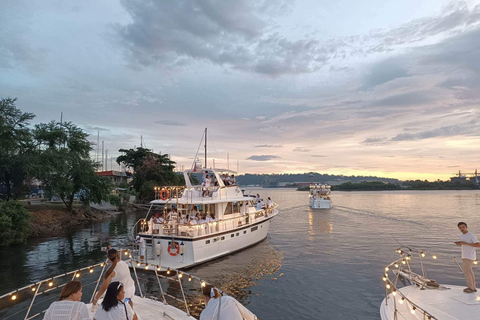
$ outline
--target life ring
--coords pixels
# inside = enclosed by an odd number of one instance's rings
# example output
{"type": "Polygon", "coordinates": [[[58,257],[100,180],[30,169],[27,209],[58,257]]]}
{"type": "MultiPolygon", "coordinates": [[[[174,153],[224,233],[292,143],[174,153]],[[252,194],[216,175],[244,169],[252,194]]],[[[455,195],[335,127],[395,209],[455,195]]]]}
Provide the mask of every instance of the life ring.
{"type": "Polygon", "coordinates": [[[168,252],[171,256],[175,256],[179,254],[180,252],[180,248],[178,244],[179,243],[174,242],[175,250],[177,251],[173,252],[171,251],[171,247],[173,246],[169,245],[168,246],[168,252]]]}
{"type": "Polygon", "coordinates": [[[159,197],[163,200],[167,200],[169,198],[170,194],[169,190],[166,188],[162,188],[159,193],[159,197]]]}

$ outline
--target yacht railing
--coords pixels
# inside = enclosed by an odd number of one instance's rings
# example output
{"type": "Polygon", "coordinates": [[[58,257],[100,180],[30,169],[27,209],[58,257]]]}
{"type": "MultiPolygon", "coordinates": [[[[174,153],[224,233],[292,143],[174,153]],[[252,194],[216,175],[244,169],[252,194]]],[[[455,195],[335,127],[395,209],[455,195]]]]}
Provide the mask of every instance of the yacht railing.
{"type": "MultiPolygon", "coordinates": [[[[413,285],[423,288],[439,288],[440,286],[433,280],[427,278],[423,259],[430,255],[433,260],[439,259],[436,254],[427,253],[426,251],[412,247],[406,246],[400,246],[396,251],[401,257],[385,267],[385,272],[381,279],[385,282],[385,302],[387,306],[391,298],[394,304],[394,319],[399,319],[400,312],[397,307],[397,303],[406,305],[412,314],[419,312],[422,314],[424,319],[438,319],[427,311],[419,306],[401,292],[397,285],[399,279],[402,278],[408,280],[413,285]],[[418,274],[412,271],[410,262],[415,255],[418,255],[420,263],[422,274],[418,274]],[[400,299],[397,299],[397,294],[400,299]]],[[[477,260],[473,263],[477,264],[477,260]]]]}
{"type": "MultiPolygon", "coordinates": [[[[36,319],[41,319],[51,303],[59,298],[61,289],[71,280],[78,280],[82,282],[82,290],[85,296],[91,293],[89,304],[93,300],[101,282],[108,263],[102,262],[39,281],[15,290],[0,296],[0,318],[4,320],[14,320],[21,319],[25,320],[36,319]]],[[[201,296],[201,288],[209,283],[189,273],[170,268],[166,268],[159,266],[152,266],[133,260],[130,250],[118,250],[123,258],[127,258],[126,262],[130,264],[132,269],[136,286],[140,297],[161,301],[166,304],[170,304],[179,309],[183,309],[188,315],[198,316],[204,307],[201,296]],[[155,272],[147,272],[137,273],[136,267],[142,266],[147,270],[151,269],[155,272]],[[153,286],[159,286],[157,295],[153,290],[147,290],[153,286]]]]}
{"type": "Polygon", "coordinates": [[[153,235],[160,235],[181,236],[194,238],[226,231],[235,230],[246,225],[250,225],[259,221],[259,219],[271,217],[270,216],[277,213],[278,204],[274,203],[273,207],[259,210],[246,215],[215,221],[191,225],[187,223],[180,223],[180,219],[171,221],[165,220],[164,223],[158,223],[150,222],[145,219],[141,219],[137,224],[140,223],[140,232],[138,233],[153,235]]]}

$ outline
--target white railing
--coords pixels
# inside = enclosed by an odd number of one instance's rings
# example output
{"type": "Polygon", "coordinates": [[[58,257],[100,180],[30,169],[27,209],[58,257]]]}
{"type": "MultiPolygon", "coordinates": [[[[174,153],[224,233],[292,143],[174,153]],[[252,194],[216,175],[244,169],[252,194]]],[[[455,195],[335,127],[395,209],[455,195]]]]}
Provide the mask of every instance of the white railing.
{"type": "MultiPolygon", "coordinates": [[[[107,262],[102,262],[59,275],[33,283],[0,296],[0,314],[2,314],[2,320],[6,320],[21,319],[28,320],[37,318],[41,319],[51,303],[59,298],[61,289],[71,280],[77,280],[82,282],[84,294],[89,286],[95,286],[89,301],[91,303],[96,293],[107,266],[107,262]]],[[[118,250],[123,258],[127,258],[126,262],[130,264],[134,274],[134,280],[137,286],[138,292],[140,297],[160,300],[167,305],[169,301],[181,304],[186,313],[190,316],[192,307],[201,308],[202,306],[198,304],[198,295],[194,297],[185,293],[184,286],[188,284],[189,289],[197,284],[200,289],[209,283],[189,273],[170,268],[166,268],[156,265],[154,266],[133,260],[130,250],[122,249],[118,250]],[[159,291],[157,297],[143,292],[135,267],[143,265],[143,270],[152,270],[155,274],[155,280],[145,279],[141,278],[143,284],[144,281],[154,281],[159,287],[159,291]],[[164,290],[165,282],[163,285],[160,279],[167,279],[168,290],[164,290]],[[175,296],[171,293],[173,289],[178,290],[179,296],[175,296]],[[170,285],[173,280],[177,285],[170,285]]],[[[223,293],[220,289],[219,292],[223,293]]]]}
{"type": "Polygon", "coordinates": [[[198,224],[192,225],[186,224],[182,224],[177,221],[166,221],[163,223],[149,223],[144,219],[140,222],[141,226],[141,234],[158,235],[168,235],[189,237],[193,238],[237,229],[246,225],[250,225],[269,217],[277,213],[277,206],[276,202],[272,208],[263,209],[247,215],[198,224]]]}

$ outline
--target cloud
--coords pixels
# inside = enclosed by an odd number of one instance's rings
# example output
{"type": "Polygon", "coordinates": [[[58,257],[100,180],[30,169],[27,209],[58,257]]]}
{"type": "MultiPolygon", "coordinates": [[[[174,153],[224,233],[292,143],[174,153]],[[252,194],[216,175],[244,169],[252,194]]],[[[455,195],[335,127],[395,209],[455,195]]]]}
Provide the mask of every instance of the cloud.
{"type": "Polygon", "coordinates": [[[295,148],[291,151],[296,152],[308,152],[311,150],[307,148],[297,147],[295,148]]]}
{"type": "Polygon", "coordinates": [[[154,122],[156,124],[166,126],[185,126],[186,124],[181,122],[170,120],[159,120],[154,122]]]}
{"type": "Polygon", "coordinates": [[[283,146],[280,144],[274,144],[272,145],[265,144],[261,145],[255,145],[254,148],[280,148],[283,146]]]}
{"type": "Polygon", "coordinates": [[[363,85],[358,89],[364,91],[372,89],[379,85],[381,85],[393,80],[404,77],[408,77],[409,75],[408,69],[406,67],[406,62],[404,58],[394,57],[373,64],[370,68],[368,73],[363,80],[363,85]]]}
{"type": "Polygon", "coordinates": [[[383,137],[379,138],[368,138],[366,139],[361,143],[365,144],[369,144],[373,145],[377,144],[381,144],[386,143],[384,142],[388,140],[387,139],[386,137],[383,137]]]}
{"type": "Polygon", "coordinates": [[[319,158],[323,158],[328,156],[322,155],[311,155],[311,157],[319,158]]]}
{"type": "Polygon", "coordinates": [[[253,155],[246,159],[248,160],[259,161],[267,161],[280,158],[279,156],[273,155],[253,155]]]}
{"type": "Polygon", "coordinates": [[[479,131],[480,127],[471,122],[465,125],[456,125],[446,126],[430,130],[420,132],[416,133],[405,133],[399,134],[389,140],[393,141],[408,141],[428,139],[436,137],[446,137],[462,135],[474,133],[479,131]]]}

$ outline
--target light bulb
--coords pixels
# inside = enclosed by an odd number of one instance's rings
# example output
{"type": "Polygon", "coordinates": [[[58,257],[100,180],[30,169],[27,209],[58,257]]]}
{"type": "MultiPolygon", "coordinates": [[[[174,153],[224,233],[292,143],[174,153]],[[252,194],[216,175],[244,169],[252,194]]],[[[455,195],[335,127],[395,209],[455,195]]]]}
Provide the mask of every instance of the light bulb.
{"type": "Polygon", "coordinates": [[[140,266],[141,264],[141,262],[137,261],[137,266],[140,266]]]}
{"type": "Polygon", "coordinates": [[[402,263],[402,264],[406,264],[406,262],[403,258],[402,263]]]}
{"type": "Polygon", "coordinates": [[[145,266],[145,270],[148,270],[149,269],[149,265],[147,263],[145,266]]]}
{"type": "Polygon", "coordinates": [[[475,259],[474,264],[477,265],[478,263],[477,259],[476,261],[475,259]]]}
{"type": "Polygon", "coordinates": [[[93,267],[92,269],[91,267],[89,270],[90,273],[93,273],[94,271],[93,267]]]}
{"type": "Polygon", "coordinates": [[[160,271],[161,270],[161,266],[157,266],[157,271],[160,271]]]}
{"type": "Polygon", "coordinates": [[[388,279],[385,277],[382,278],[384,282],[385,281],[388,279]]]}
{"type": "Polygon", "coordinates": [[[396,296],[397,293],[395,289],[392,293],[393,296],[396,296]]]}
{"type": "Polygon", "coordinates": [[[191,281],[192,280],[192,276],[189,276],[188,279],[188,281],[191,281]]]}
{"type": "Polygon", "coordinates": [[[421,252],[421,257],[425,257],[425,253],[423,252],[421,252]]]}
{"type": "Polygon", "coordinates": [[[206,284],[203,280],[201,283],[202,288],[203,287],[207,286],[206,285],[206,284]]]}
{"type": "Polygon", "coordinates": [[[400,304],[404,304],[403,303],[405,299],[406,298],[401,297],[403,298],[399,301],[400,304]]]}
{"type": "Polygon", "coordinates": [[[180,272],[178,275],[179,278],[182,278],[183,276],[182,272],[181,274],[180,272]]]}
{"type": "Polygon", "coordinates": [[[386,287],[388,289],[392,288],[391,287],[390,284],[387,284],[386,287]]]}
{"type": "Polygon", "coordinates": [[[386,267],[385,270],[386,271],[388,272],[389,271],[389,267],[386,267]]]}
{"type": "Polygon", "coordinates": [[[53,285],[53,281],[50,281],[48,284],[49,287],[52,287],[53,285]]]}
{"type": "Polygon", "coordinates": [[[77,278],[81,277],[80,276],[80,273],[76,273],[75,276],[77,278]]]}
{"type": "Polygon", "coordinates": [[[16,294],[14,294],[11,296],[11,300],[16,300],[17,298],[16,294]]]}
{"type": "Polygon", "coordinates": [[[32,292],[35,292],[36,291],[36,287],[34,285],[31,289],[32,292]]]}
{"type": "Polygon", "coordinates": [[[399,267],[398,263],[395,263],[394,267],[395,266],[397,269],[399,267]]]}
{"type": "Polygon", "coordinates": [[[437,255],[433,255],[432,257],[435,261],[437,259],[437,255]]]}
{"type": "Polygon", "coordinates": [[[415,313],[416,308],[414,306],[411,311],[412,314],[416,314],[415,313]]]}

